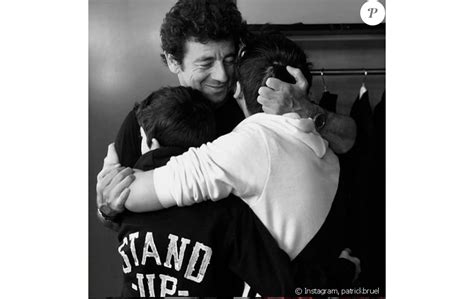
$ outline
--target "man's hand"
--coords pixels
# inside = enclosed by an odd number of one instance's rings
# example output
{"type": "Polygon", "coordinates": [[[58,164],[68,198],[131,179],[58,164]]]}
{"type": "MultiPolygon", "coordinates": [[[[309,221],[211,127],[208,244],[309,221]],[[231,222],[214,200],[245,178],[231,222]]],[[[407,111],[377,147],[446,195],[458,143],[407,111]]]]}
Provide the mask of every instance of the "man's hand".
{"type": "Polygon", "coordinates": [[[97,191],[97,205],[99,210],[105,215],[112,218],[125,210],[124,206],[130,192],[129,187],[135,178],[133,174],[133,170],[131,168],[119,167],[115,167],[103,170],[99,173],[96,191],[97,191]]]}
{"type": "Polygon", "coordinates": [[[104,159],[103,170],[110,167],[115,166],[120,164],[117,152],[116,152],[114,143],[112,143],[108,145],[108,151],[106,156],[104,159]]]}
{"type": "Polygon", "coordinates": [[[130,192],[129,186],[133,182],[134,178],[132,169],[121,167],[115,149],[113,142],[108,148],[108,152],[104,162],[103,168],[97,177],[97,182],[96,189],[97,195],[96,199],[98,211],[98,218],[104,225],[117,231],[118,225],[109,219],[105,219],[102,214],[108,218],[112,218],[116,216],[124,210],[124,205],[130,192]]]}
{"type": "Polygon", "coordinates": [[[351,252],[352,253],[350,248],[345,248],[341,253],[339,257],[347,260],[353,263],[355,267],[355,272],[353,280],[353,283],[358,278],[361,271],[361,266],[360,259],[356,257],[351,256],[351,252]]]}
{"type": "Polygon", "coordinates": [[[296,112],[303,118],[312,118],[316,115],[321,113],[325,114],[327,118],[324,127],[318,130],[322,137],[328,141],[330,147],[335,153],[340,154],[348,152],[352,147],[355,141],[356,133],[356,123],[351,117],[326,111],[318,105],[311,102],[307,92],[308,86],[307,81],[299,69],[287,66],[287,70],[296,80],[296,84],[290,84],[275,78],[269,78],[266,82],[267,87],[260,87],[257,100],[262,106],[263,112],[271,114],[282,114],[292,112],[296,112]]]}
{"type": "Polygon", "coordinates": [[[307,95],[308,83],[301,71],[298,69],[287,65],[287,71],[295,78],[296,82],[295,84],[287,83],[275,78],[268,78],[265,87],[260,87],[258,91],[260,93],[256,100],[263,106],[262,108],[265,113],[272,114],[277,114],[279,115],[291,112],[296,112],[302,117],[311,117],[307,113],[311,104],[307,95]]]}

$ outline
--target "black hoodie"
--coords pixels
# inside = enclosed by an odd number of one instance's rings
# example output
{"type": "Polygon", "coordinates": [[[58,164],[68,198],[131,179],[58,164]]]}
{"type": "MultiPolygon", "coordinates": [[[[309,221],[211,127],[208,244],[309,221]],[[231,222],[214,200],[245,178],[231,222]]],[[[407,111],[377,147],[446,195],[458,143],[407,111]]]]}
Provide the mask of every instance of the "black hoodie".
{"type": "MultiPolygon", "coordinates": [[[[136,213],[126,212],[122,214],[122,220],[118,236],[120,244],[118,250],[123,260],[123,280],[122,297],[157,296],[241,296],[245,280],[258,294],[277,295],[292,293],[294,289],[290,282],[291,276],[288,256],[282,251],[263,225],[246,204],[235,196],[216,202],[206,202],[187,207],[175,207],[156,212],[144,213],[136,213]]],[[[160,148],[144,154],[137,162],[135,168],[148,170],[165,165],[171,156],[181,154],[185,150],[178,148],[160,148]]]]}

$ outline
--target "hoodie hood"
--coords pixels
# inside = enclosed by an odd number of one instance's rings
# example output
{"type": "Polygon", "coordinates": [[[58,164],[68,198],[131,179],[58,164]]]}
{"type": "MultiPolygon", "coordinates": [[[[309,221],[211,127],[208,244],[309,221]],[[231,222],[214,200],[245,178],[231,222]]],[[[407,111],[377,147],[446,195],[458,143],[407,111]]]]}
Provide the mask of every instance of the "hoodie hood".
{"type": "Polygon", "coordinates": [[[184,153],[187,149],[182,148],[178,147],[161,147],[150,151],[141,156],[136,163],[134,167],[135,168],[145,171],[151,170],[165,165],[170,159],[170,157],[178,155],[184,153]]]}
{"type": "Polygon", "coordinates": [[[256,122],[273,131],[284,132],[298,139],[311,149],[318,158],[323,158],[327,151],[328,147],[328,143],[316,130],[313,120],[309,118],[302,118],[296,113],[293,112],[282,115],[275,115],[263,113],[258,113],[251,116],[244,120],[242,123],[251,122],[256,122]]]}

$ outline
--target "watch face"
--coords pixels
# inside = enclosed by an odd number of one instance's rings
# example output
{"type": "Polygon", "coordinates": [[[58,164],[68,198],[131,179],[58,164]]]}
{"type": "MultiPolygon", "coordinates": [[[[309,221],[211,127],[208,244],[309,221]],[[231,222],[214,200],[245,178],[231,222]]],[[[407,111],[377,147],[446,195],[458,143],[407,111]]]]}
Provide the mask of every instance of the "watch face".
{"type": "Polygon", "coordinates": [[[324,126],[326,122],[326,116],[324,114],[320,114],[316,116],[314,121],[315,123],[315,128],[318,130],[324,127],[324,126]]]}
{"type": "Polygon", "coordinates": [[[107,220],[111,221],[112,220],[117,216],[113,214],[113,212],[108,206],[104,205],[98,209],[98,210],[102,217],[107,220]]]}

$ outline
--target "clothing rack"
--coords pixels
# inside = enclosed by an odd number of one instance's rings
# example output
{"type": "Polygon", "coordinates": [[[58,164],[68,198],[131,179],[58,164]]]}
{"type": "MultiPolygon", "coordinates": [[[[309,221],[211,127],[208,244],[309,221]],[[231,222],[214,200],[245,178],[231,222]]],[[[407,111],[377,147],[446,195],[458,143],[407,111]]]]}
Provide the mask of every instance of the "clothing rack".
{"type": "Polygon", "coordinates": [[[381,68],[375,69],[326,69],[322,68],[324,69],[310,69],[311,74],[313,75],[334,76],[355,75],[385,75],[385,69],[381,68]]]}

